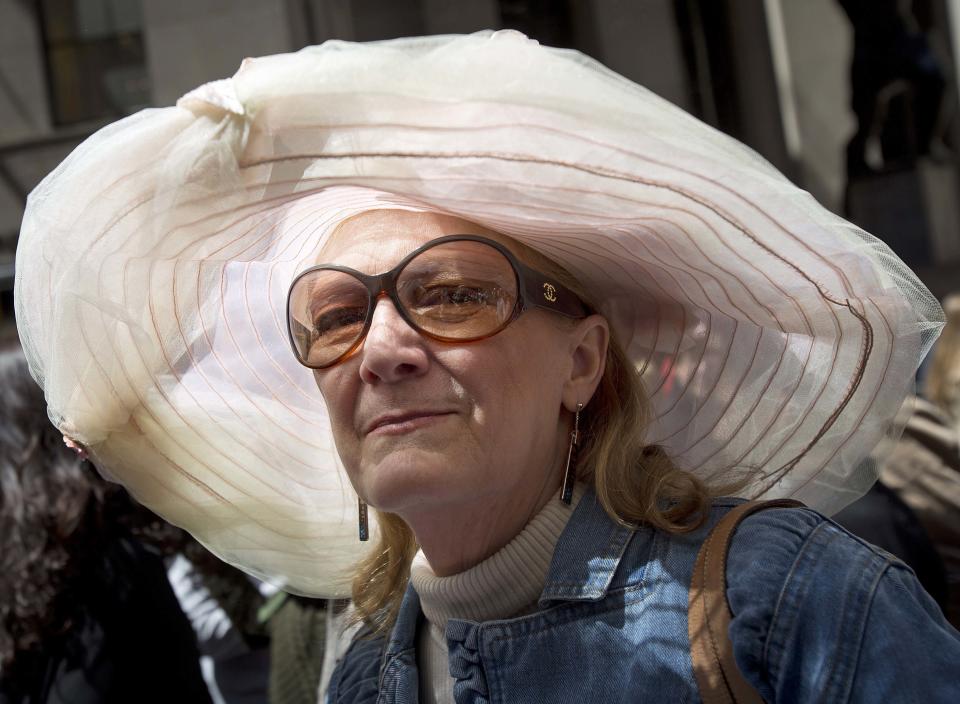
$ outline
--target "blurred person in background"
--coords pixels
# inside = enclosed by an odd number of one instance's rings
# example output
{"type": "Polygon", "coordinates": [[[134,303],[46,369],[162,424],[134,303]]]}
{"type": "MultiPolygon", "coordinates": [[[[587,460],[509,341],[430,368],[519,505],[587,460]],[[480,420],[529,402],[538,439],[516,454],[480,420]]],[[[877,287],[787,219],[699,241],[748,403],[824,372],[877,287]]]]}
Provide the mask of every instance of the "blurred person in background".
{"type": "Polygon", "coordinates": [[[911,161],[920,155],[945,153],[942,138],[941,113],[946,81],[943,69],[926,36],[930,26],[931,3],[926,0],[838,0],[854,28],[854,46],[850,72],[851,106],[857,118],[857,129],[847,146],[847,177],[851,179],[871,173],[877,168],[888,168],[891,164],[911,161]],[[891,97],[903,92],[909,100],[913,140],[900,134],[895,139],[883,133],[891,97]],[[881,140],[882,163],[871,163],[868,153],[871,139],[881,140]]]}
{"type": "Polygon", "coordinates": [[[0,704],[80,704],[149,702],[205,704],[211,701],[200,672],[196,640],[167,581],[163,558],[150,544],[164,529],[157,518],[132,502],[123,489],[101,479],[89,463],[65,446],[62,436],[48,421],[43,393],[31,377],[21,352],[13,350],[0,353],[0,617],[0,704]]]}
{"type": "Polygon", "coordinates": [[[181,608],[189,620],[196,636],[203,676],[215,704],[259,704],[267,699],[267,684],[270,668],[270,644],[265,625],[257,617],[265,602],[256,581],[216,558],[185,532],[176,530],[180,538],[176,553],[167,558],[167,575],[181,608]]]}
{"type": "Polygon", "coordinates": [[[912,407],[912,413],[905,426],[903,436],[893,451],[882,459],[880,480],[893,489],[916,514],[932,540],[945,566],[948,593],[946,613],[952,624],[960,629],[960,294],[952,294],[943,301],[946,318],[946,325],[930,356],[930,362],[923,385],[924,397],[905,404],[905,410],[912,407]]]}
{"type": "Polygon", "coordinates": [[[921,398],[906,401],[904,412],[909,408],[913,411],[905,425],[902,437],[892,449],[880,458],[880,483],[892,489],[917,517],[933,544],[945,570],[944,611],[948,619],[955,627],[960,628],[960,434],[942,409],[921,398]]]}
{"type": "MultiPolygon", "coordinates": [[[[944,564],[927,531],[917,515],[897,492],[881,479],[876,482],[865,495],[833,516],[833,520],[851,532],[899,558],[914,570],[920,583],[946,614],[949,591],[944,564]]],[[[890,454],[878,452],[864,462],[869,466],[887,457],[890,464],[899,461],[916,462],[928,454],[923,440],[913,440],[909,428],[890,454]]]]}
{"type": "Polygon", "coordinates": [[[120,486],[101,479],[92,465],[67,447],[47,418],[43,393],[30,376],[20,350],[0,352],[0,577],[0,704],[127,702],[209,702],[216,704],[309,704],[317,700],[324,649],[326,602],[261,589],[258,582],[215,557],[192,538],[135,503],[120,486]]]}
{"type": "Polygon", "coordinates": [[[846,508],[834,517],[844,527],[901,558],[914,569],[925,589],[935,598],[952,624],[960,629],[960,294],[951,294],[943,302],[947,320],[945,328],[928,356],[922,397],[908,397],[899,414],[904,433],[892,448],[881,444],[868,461],[878,464],[879,480],[864,497],[846,508]]]}
{"type": "Polygon", "coordinates": [[[169,565],[168,576],[182,608],[192,624],[197,637],[203,673],[216,704],[257,704],[268,701],[272,704],[314,704],[318,698],[327,632],[327,601],[291,595],[245,574],[220,560],[183,532],[184,544],[182,551],[173,557],[169,565]]]}
{"type": "Polygon", "coordinates": [[[946,324],[940,337],[932,350],[923,385],[923,394],[929,401],[937,406],[946,416],[945,420],[960,431],[960,293],[954,293],[947,297],[943,303],[946,319],[946,324]]]}

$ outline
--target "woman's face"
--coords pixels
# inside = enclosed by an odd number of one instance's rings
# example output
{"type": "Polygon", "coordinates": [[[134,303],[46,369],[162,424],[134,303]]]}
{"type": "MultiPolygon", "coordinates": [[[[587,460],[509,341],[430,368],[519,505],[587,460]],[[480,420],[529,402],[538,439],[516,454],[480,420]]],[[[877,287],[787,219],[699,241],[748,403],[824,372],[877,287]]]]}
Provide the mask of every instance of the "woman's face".
{"type": "MultiPolygon", "coordinates": [[[[555,490],[560,480],[568,442],[570,410],[590,396],[572,381],[582,363],[577,354],[581,321],[571,321],[545,311],[529,310],[495,336],[471,343],[444,343],[424,337],[404,323],[389,298],[379,298],[367,336],[358,352],[332,368],[315,371],[317,383],[326,401],[339,454],[359,495],[374,507],[406,517],[431,507],[477,505],[488,499],[524,504],[526,500],[555,490]]],[[[449,234],[485,234],[510,246],[509,241],[462,220],[436,214],[399,211],[370,211],[347,220],[323,249],[320,261],[347,266],[368,274],[383,273],[397,264],[405,255],[430,240],[449,234]]]]}

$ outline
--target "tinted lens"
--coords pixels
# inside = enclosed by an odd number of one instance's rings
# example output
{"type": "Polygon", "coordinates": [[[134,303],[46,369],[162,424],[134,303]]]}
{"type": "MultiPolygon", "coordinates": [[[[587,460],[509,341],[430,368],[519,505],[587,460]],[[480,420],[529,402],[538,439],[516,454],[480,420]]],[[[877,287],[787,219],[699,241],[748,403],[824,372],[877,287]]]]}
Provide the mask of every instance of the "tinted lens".
{"type": "Polygon", "coordinates": [[[363,284],[352,276],[343,272],[327,270],[315,270],[300,277],[295,283],[290,295],[288,312],[293,342],[301,361],[311,367],[323,367],[336,361],[353,347],[363,334],[369,303],[369,295],[363,284]]]}
{"type": "Polygon", "coordinates": [[[397,290],[401,303],[414,323],[427,333],[452,340],[467,340],[481,338],[498,332],[511,318],[517,305],[518,293],[517,277],[509,261],[496,249],[483,243],[471,241],[454,241],[437,245],[426,250],[410,261],[398,276],[397,290]]]}

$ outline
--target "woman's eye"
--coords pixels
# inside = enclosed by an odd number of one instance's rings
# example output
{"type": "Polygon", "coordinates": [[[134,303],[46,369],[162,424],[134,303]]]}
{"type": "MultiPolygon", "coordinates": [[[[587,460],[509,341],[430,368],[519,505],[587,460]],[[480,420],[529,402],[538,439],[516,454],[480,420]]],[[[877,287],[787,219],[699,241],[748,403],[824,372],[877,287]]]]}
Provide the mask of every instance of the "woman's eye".
{"type": "Polygon", "coordinates": [[[338,331],[344,328],[363,323],[365,316],[365,310],[357,308],[338,308],[324,311],[315,317],[313,327],[316,335],[322,335],[338,331]]]}
{"type": "Polygon", "coordinates": [[[485,288],[463,285],[454,286],[434,286],[422,289],[416,299],[419,306],[427,306],[450,305],[454,306],[475,305],[486,305],[492,299],[491,292],[485,288]]]}

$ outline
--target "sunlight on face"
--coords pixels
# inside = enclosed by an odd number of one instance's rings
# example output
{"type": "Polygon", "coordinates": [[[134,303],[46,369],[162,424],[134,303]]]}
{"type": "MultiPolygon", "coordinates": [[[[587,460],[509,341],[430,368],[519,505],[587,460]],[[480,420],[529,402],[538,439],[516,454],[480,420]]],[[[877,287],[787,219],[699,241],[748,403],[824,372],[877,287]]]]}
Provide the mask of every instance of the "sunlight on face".
{"type": "MultiPolygon", "coordinates": [[[[390,300],[380,297],[368,335],[357,353],[332,368],[314,373],[328,408],[338,450],[357,492],[375,507],[403,515],[429,506],[465,504],[493,494],[514,495],[540,491],[556,474],[556,457],[565,445],[565,432],[560,421],[562,386],[570,367],[569,323],[549,313],[530,310],[493,337],[470,343],[443,343],[422,336],[401,319],[390,300]]],[[[428,241],[449,234],[483,234],[511,246],[511,240],[464,221],[445,215],[391,210],[365,212],[344,222],[320,253],[319,261],[347,266],[368,274],[381,273],[395,266],[405,255],[428,241]]]]}

